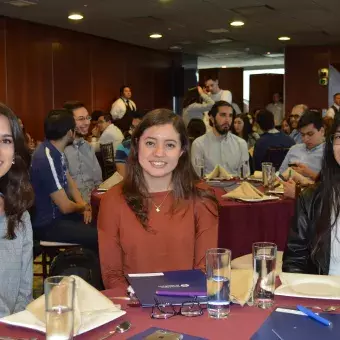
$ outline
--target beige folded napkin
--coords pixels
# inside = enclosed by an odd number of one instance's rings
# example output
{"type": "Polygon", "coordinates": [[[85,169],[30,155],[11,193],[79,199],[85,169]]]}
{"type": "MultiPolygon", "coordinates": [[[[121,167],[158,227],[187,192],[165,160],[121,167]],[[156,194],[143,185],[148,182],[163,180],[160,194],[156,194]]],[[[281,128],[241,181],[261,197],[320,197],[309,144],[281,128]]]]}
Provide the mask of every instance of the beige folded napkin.
{"type": "Polygon", "coordinates": [[[107,189],[107,190],[111,188],[122,181],[123,179],[123,177],[117,172],[114,173],[114,174],[102,183],[99,186],[100,189],[107,189]]]}
{"type": "Polygon", "coordinates": [[[244,181],[241,185],[232,191],[222,196],[223,198],[244,199],[262,199],[265,195],[260,191],[249,183],[244,181]]]}
{"type": "Polygon", "coordinates": [[[205,176],[205,178],[209,180],[215,178],[227,179],[228,180],[233,178],[233,176],[226,171],[221,165],[216,165],[213,171],[205,176]]]}
{"type": "MultiPolygon", "coordinates": [[[[246,269],[232,269],[231,272],[230,295],[231,301],[238,304],[242,306],[246,304],[250,298],[252,294],[254,284],[253,283],[253,271],[246,269]]],[[[207,281],[207,289],[208,295],[211,295],[218,290],[222,289],[223,282],[213,281],[207,281]]]]}
{"type": "MultiPolygon", "coordinates": [[[[119,305],[116,305],[109,299],[100,292],[78,276],[72,275],[75,280],[76,287],[75,291],[74,312],[74,335],[77,335],[79,330],[83,323],[83,319],[87,317],[91,314],[97,313],[110,311],[110,313],[121,312],[119,305]]],[[[26,308],[26,310],[33,314],[38,320],[45,324],[45,295],[42,296],[30,303],[26,308]]],[[[57,297],[53,297],[53,289],[50,294],[52,294],[51,298],[61,300],[57,297]]],[[[58,289],[58,295],[63,293],[58,289]]]]}
{"type": "Polygon", "coordinates": [[[304,186],[309,185],[314,183],[312,180],[300,174],[296,171],[289,167],[286,171],[282,174],[284,178],[288,180],[290,176],[295,182],[299,182],[300,184],[304,186]]]}
{"type": "Polygon", "coordinates": [[[261,179],[261,181],[263,177],[262,172],[263,171],[255,171],[252,177],[257,179],[261,179]]]}

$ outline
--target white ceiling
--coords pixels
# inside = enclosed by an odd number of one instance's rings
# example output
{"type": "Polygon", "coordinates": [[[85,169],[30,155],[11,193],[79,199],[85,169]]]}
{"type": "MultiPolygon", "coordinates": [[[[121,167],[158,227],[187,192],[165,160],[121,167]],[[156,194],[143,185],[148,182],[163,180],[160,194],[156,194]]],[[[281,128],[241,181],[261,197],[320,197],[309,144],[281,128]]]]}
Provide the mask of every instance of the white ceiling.
{"type": "Polygon", "coordinates": [[[7,3],[12,0],[0,0],[0,15],[18,18],[92,34],[151,48],[167,50],[173,45],[182,46],[182,52],[199,55],[199,68],[229,66],[227,67],[270,65],[283,65],[283,58],[269,58],[262,56],[268,51],[282,54],[287,44],[306,45],[339,44],[340,40],[339,20],[340,0],[171,0],[29,0],[38,4],[25,7],[16,7],[7,3]],[[85,18],[80,22],[72,22],[67,19],[68,14],[73,11],[83,13],[85,18]],[[239,18],[247,23],[243,28],[231,28],[229,22],[239,18]],[[163,38],[158,40],[149,39],[149,33],[158,32],[163,33],[163,38]],[[281,43],[276,38],[282,35],[288,35],[292,38],[291,42],[281,43]],[[208,41],[227,37],[231,42],[212,44],[208,41]],[[215,34],[206,30],[224,28],[229,32],[215,34]]]}

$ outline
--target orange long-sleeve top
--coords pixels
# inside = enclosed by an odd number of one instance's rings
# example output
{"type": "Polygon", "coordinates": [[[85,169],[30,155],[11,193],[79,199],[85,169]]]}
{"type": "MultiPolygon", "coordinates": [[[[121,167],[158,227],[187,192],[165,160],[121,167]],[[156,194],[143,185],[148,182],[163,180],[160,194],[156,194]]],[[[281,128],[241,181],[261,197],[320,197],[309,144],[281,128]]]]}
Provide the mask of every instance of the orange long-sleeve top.
{"type": "Polygon", "coordinates": [[[124,275],[131,273],[142,273],[161,272],[174,270],[201,269],[205,270],[205,257],[206,249],[217,247],[218,225],[218,215],[217,208],[211,200],[205,199],[186,201],[181,209],[176,209],[175,214],[169,214],[174,199],[171,193],[163,192],[150,194],[152,200],[157,206],[164,201],[158,213],[151,201],[149,208],[149,225],[152,231],[145,230],[133,212],[127,204],[122,194],[122,185],[117,185],[105,194],[101,201],[98,222],[98,232],[100,259],[102,275],[106,289],[120,288],[126,292],[127,282],[124,275]]]}

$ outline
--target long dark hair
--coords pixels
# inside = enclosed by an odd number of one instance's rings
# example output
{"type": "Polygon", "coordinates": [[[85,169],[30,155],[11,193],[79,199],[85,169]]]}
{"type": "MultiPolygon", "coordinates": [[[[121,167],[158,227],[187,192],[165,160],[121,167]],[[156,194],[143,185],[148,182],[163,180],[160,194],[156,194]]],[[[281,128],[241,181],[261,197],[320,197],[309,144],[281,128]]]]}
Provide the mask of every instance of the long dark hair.
{"type": "Polygon", "coordinates": [[[15,232],[18,227],[24,212],[32,206],[34,197],[33,190],[29,180],[28,170],[29,164],[27,163],[30,158],[29,153],[22,130],[17,119],[12,110],[2,103],[0,103],[0,114],[8,119],[10,125],[13,138],[14,148],[14,163],[6,174],[0,178],[0,191],[4,197],[4,208],[7,221],[7,232],[5,236],[6,239],[14,239],[16,236],[15,232]]]}
{"type": "Polygon", "coordinates": [[[323,251],[327,245],[326,241],[331,231],[335,226],[340,214],[340,204],[338,203],[340,198],[340,166],[334,157],[333,140],[334,135],[340,126],[340,119],[336,117],[330,133],[326,138],[326,142],[320,175],[320,182],[319,187],[321,203],[321,212],[316,221],[316,233],[315,238],[312,242],[312,256],[315,256],[318,251],[323,251]]]}
{"type": "Polygon", "coordinates": [[[183,200],[207,198],[214,202],[217,207],[218,204],[216,199],[209,191],[200,189],[197,185],[199,180],[192,166],[189,153],[190,144],[186,128],[182,118],[171,111],[167,109],[157,109],[148,113],[133,133],[131,140],[131,147],[128,161],[127,174],[123,184],[122,192],[127,203],[143,226],[147,230],[149,229],[148,222],[148,198],[150,197],[144,177],[142,168],[138,159],[138,149],[139,141],[144,132],[150,127],[171,124],[180,136],[181,148],[183,153],[180,157],[177,165],[172,174],[172,178],[174,202],[171,211],[173,214],[183,200]]]}
{"type": "Polygon", "coordinates": [[[234,123],[236,118],[240,118],[243,122],[244,124],[241,137],[242,138],[246,141],[248,142],[249,136],[250,135],[252,134],[252,125],[250,122],[250,120],[247,114],[237,114],[234,119],[233,122],[232,132],[237,135],[236,131],[234,127],[234,123]]]}
{"type": "Polygon", "coordinates": [[[189,89],[186,94],[183,100],[183,108],[187,108],[190,105],[194,103],[201,103],[203,102],[202,98],[199,93],[197,87],[194,88],[190,89],[189,89]]]}

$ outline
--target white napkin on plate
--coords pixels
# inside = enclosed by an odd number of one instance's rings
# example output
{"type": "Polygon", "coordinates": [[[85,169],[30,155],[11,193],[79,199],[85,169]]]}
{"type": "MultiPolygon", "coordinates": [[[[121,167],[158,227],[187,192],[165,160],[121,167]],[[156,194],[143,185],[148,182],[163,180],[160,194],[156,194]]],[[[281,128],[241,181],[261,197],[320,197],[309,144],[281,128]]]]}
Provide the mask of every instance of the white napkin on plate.
{"type": "MultiPolygon", "coordinates": [[[[77,276],[73,276],[76,281],[76,286],[74,310],[74,335],[78,335],[98,327],[115,319],[125,314],[127,312],[120,310],[120,305],[116,305],[104,295],[81,278],[77,276]]],[[[22,327],[34,329],[42,332],[46,332],[45,315],[45,295],[43,295],[32,302],[27,306],[26,310],[0,319],[0,322],[22,327]]]]}

